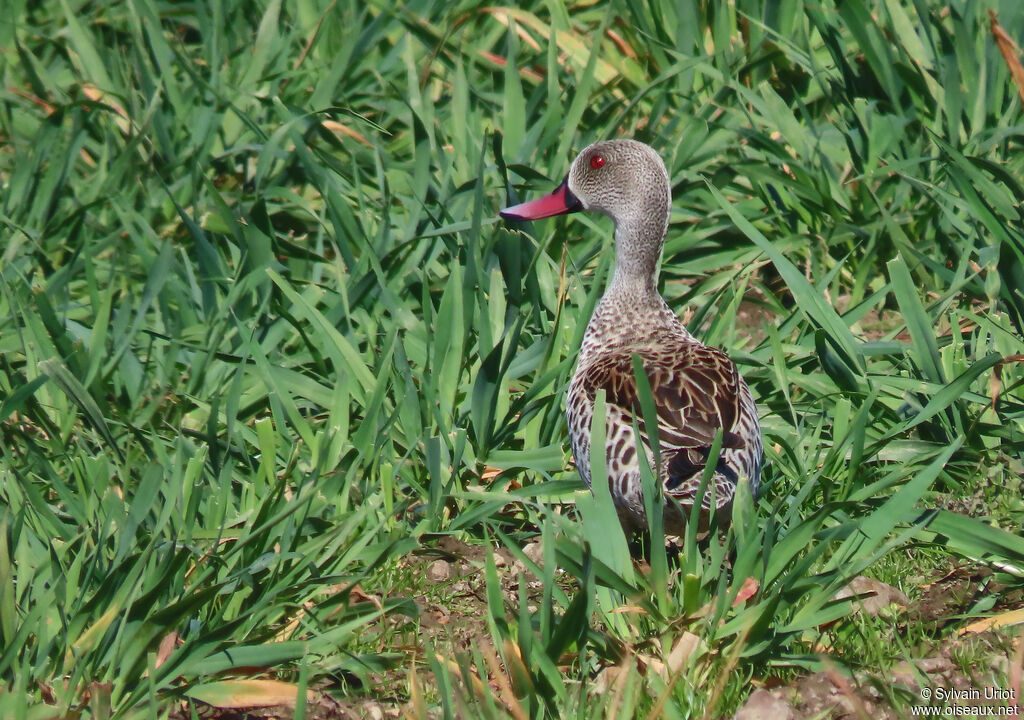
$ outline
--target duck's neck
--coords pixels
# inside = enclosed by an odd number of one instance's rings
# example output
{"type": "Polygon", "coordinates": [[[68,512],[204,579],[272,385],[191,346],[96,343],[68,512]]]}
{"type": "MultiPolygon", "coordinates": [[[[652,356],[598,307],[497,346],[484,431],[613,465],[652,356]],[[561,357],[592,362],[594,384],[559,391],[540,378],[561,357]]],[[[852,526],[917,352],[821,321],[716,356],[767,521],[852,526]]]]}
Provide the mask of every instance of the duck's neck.
{"type": "Polygon", "coordinates": [[[642,212],[631,218],[619,219],[616,223],[615,235],[616,255],[615,270],[605,295],[606,300],[620,297],[641,308],[656,305],[660,307],[663,303],[657,291],[658,265],[662,251],[663,239],[668,225],[667,206],[658,208],[652,208],[653,212],[642,212]]]}
{"type": "Polygon", "coordinates": [[[666,224],[644,224],[640,226],[619,222],[616,228],[616,265],[610,284],[595,311],[587,328],[579,362],[585,364],[593,354],[619,347],[637,347],[646,343],[655,342],[666,333],[690,336],[657,290],[658,266],[666,224]]]}

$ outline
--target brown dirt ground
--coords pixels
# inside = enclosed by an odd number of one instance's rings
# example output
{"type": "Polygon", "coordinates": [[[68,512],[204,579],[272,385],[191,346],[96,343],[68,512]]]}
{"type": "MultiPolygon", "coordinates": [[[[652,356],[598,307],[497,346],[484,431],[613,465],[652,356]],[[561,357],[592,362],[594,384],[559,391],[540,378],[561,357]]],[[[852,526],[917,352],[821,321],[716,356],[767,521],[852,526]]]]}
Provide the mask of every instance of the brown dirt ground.
{"type": "MultiPolygon", "coordinates": [[[[940,638],[929,648],[915,650],[914,668],[900,662],[882,675],[855,673],[853,677],[837,668],[786,680],[768,677],[755,681],[758,688],[746,701],[749,714],[737,713],[736,718],[779,720],[903,718],[890,704],[894,692],[903,698],[902,704],[912,704],[924,685],[962,690],[987,686],[991,674],[1006,676],[1016,648],[1011,634],[989,631],[959,637],[954,630],[966,624],[956,616],[967,611],[983,592],[992,592],[991,572],[981,566],[956,566],[926,587],[906,608],[897,608],[892,616],[901,636],[909,626],[923,626],[928,633],[940,638]]],[[[408,555],[399,571],[402,577],[416,576],[424,579],[415,599],[420,611],[420,619],[390,618],[394,650],[404,650],[417,659],[415,684],[430,704],[431,681],[423,654],[428,646],[447,658],[468,657],[472,648],[491,647],[483,564],[491,550],[487,545],[470,545],[450,537],[441,539],[434,548],[408,555]]],[[[305,708],[309,720],[340,720],[350,718],[396,718],[417,716],[415,699],[410,693],[410,673],[409,664],[372,677],[366,696],[334,697],[321,687],[316,700],[305,708]]],[[[505,598],[517,602],[520,580],[527,582],[528,602],[540,601],[540,585],[505,548],[493,550],[505,598]]],[[[281,720],[294,716],[291,707],[220,709],[204,706],[197,713],[204,720],[281,720]]],[[[475,669],[496,698],[504,691],[487,667],[475,669]]],[[[1024,598],[1020,590],[1007,596],[996,612],[1024,606],[1024,598]]],[[[184,708],[171,716],[172,720],[191,719],[190,711],[184,708]]],[[[539,545],[526,547],[527,556],[539,558],[539,545]]]]}

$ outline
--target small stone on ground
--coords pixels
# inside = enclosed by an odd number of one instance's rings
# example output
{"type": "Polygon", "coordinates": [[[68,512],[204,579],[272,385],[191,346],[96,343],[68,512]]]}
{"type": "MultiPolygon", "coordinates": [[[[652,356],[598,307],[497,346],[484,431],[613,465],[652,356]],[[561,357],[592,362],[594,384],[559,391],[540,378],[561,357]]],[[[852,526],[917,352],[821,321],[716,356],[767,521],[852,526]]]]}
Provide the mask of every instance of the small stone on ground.
{"type": "Polygon", "coordinates": [[[759,689],[750,695],[745,704],[735,713],[734,720],[794,720],[794,709],[784,700],[767,690],[759,689]]]}

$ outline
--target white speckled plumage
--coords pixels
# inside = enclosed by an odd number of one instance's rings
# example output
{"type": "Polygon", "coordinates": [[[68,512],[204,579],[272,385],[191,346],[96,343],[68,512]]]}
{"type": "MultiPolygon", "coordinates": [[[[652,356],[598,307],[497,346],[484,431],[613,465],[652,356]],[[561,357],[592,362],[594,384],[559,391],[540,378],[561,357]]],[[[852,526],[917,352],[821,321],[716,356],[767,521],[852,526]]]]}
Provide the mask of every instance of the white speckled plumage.
{"type": "Polygon", "coordinates": [[[646,526],[634,425],[635,416],[647,459],[654,460],[639,404],[631,356],[639,356],[648,377],[656,407],[661,461],[657,475],[670,502],[666,505],[665,526],[668,533],[680,533],[685,525],[685,512],[693,504],[708,453],[718,430],[723,430],[723,445],[712,481],[702,503],[705,510],[729,508],[740,477],[747,477],[755,495],[758,489],[762,459],[762,444],[756,407],[748,387],[725,352],[701,344],[686,329],[657,292],[658,265],[669,220],[671,191],[667,170],[658,154],[646,145],[629,139],[594,143],[579,154],[561,186],[551,196],[504,210],[503,217],[518,219],[533,219],[576,210],[596,211],[610,216],[615,222],[616,263],[613,278],[587,326],[567,398],[566,410],[571,447],[582,479],[590,486],[590,437],[595,395],[604,388],[607,403],[606,451],[609,486],[623,524],[633,528],[646,526]]]}

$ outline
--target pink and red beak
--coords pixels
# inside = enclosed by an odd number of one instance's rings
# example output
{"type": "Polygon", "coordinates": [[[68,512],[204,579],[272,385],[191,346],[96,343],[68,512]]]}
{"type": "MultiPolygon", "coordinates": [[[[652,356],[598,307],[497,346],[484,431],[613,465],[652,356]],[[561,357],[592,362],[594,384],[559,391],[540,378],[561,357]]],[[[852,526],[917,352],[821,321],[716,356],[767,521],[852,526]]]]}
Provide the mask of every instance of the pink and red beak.
{"type": "Polygon", "coordinates": [[[582,203],[568,188],[568,175],[553,193],[534,200],[509,207],[500,211],[500,216],[506,219],[515,220],[535,220],[579,211],[583,209],[582,203]]]}

